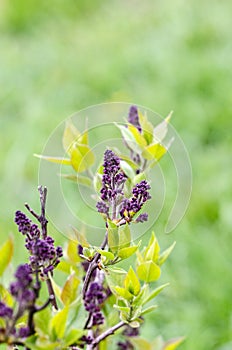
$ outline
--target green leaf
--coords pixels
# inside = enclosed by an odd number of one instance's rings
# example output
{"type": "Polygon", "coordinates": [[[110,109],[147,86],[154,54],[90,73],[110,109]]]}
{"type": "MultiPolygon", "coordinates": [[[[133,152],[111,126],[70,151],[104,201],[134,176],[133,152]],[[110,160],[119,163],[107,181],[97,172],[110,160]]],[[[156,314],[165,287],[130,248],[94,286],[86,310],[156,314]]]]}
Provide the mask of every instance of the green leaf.
{"type": "Polygon", "coordinates": [[[138,145],[140,145],[142,148],[147,145],[147,143],[145,139],[135,126],[131,124],[129,124],[128,127],[128,129],[132,134],[138,145]]]}
{"type": "Polygon", "coordinates": [[[138,111],[139,119],[140,124],[142,129],[142,133],[144,137],[148,144],[152,143],[153,137],[153,127],[152,123],[148,121],[147,116],[142,114],[140,111],[138,111]]]}
{"type": "Polygon", "coordinates": [[[95,248],[97,252],[109,260],[114,260],[114,256],[115,258],[114,254],[108,251],[106,251],[101,249],[95,248]]]}
{"type": "Polygon", "coordinates": [[[86,170],[94,163],[95,159],[94,155],[90,148],[86,145],[80,144],[76,142],[75,142],[70,150],[71,163],[73,167],[76,172],[82,172],[86,170]]]}
{"type": "Polygon", "coordinates": [[[139,328],[141,324],[139,323],[141,322],[134,320],[136,321],[133,321],[129,323],[130,327],[135,328],[139,328]]]}
{"type": "Polygon", "coordinates": [[[175,338],[170,340],[165,343],[162,349],[163,350],[175,350],[185,339],[185,337],[178,337],[180,338],[175,338]]]}
{"type": "Polygon", "coordinates": [[[76,298],[77,294],[77,290],[80,283],[80,280],[77,278],[75,272],[68,277],[68,278],[61,292],[61,299],[64,304],[64,305],[68,305],[72,303],[76,298]]]}
{"type": "Polygon", "coordinates": [[[132,337],[131,336],[130,341],[134,347],[138,350],[145,350],[143,349],[149,350],[153,350],[152,345],[146,340],[142,338],[134,337],[132,337]]]}
{"type": "Polygon", "coordinates": [[[78,245],[78,241],[76,240],[69,240],[67,248],[67,255],[70,261],[74,264],[75,264],[81,261],[81,259],[78,254],[77,250],[78,245]]]}
{"type": "Polygon", "coordinates": [[[69,154],[71,147],[76,140],[77,142],[78,137],[80,136],[80,132],[78,131],[70,119],[66,123],[63,135],[62,142],[64,150],[69,154]]]}
{"type": "Polygon", "coordinates": [[[153,133],[153,142],[157,142],[157,143],[162,141],[165,137],[167,133],[168,129],[168,124],[171,118],[172,114],[172,112],[170,112],[168,116],[159,124],[154,128],[153,133]]]}
{"type": "Polygon", "coordinates": [[[118,231],[119,229],[117,225],[112,222],[113,221],[108,220],[108,245],[110,249],[113,253],[116,253],[118,249],[119,243],[119,235],[118,231]]]}
{"type": "MultiPolygon", "coordinates": [[[[72,231],[73,230],[77,240],[77,243],[81,245],[83,247],[89,247],[89,244],[85,236],[83,236],[85,235],[81,233],[74,227],[72,227],[72,231]]],[[[76,253],[77,251],[77,245],[76,247],[76,253]]]]}
{"type": "Polygon", "coordinates": [[[51,162],[60,164],[65,165],[72,165],[72,163],[70,159],[62,157],[45,156],[43,155],[34,154],[35,157],[51,162]]]}
{"type": "Polygon", "coordinates": [[[152,260],[155,264],[159,257],[159,253],[160,249],[158,242],[155,236],[154,231],[152,234],[152,237],[147,248],[146,248],[144,256],[146,261],[152,260]]]}
{"type": "Polygon", "coordinates": [[[141,148],[137,142],[136,141],[133,135],[129,129],[124,125],[115,124],[119,129],[121,132],[122,136],[126,142],[128,146],[132,149],[137,153],[141,153],[141,148]]]}
{"type": "Polygon", "coordinates": [[[158,306],[157,305],[153,305],[151,306],[146,308],[142,310],[141,315],[141,316],[151,312],[157,309],[158,306]]]}
{"type": "Polygon", "coordinates": [[[160,160],[163,155],[167,152],[167,150],[163,145],[159,143],[155,143],[150,145],[145,148],[142,154],[143,157],[148,160],[153,160],[155,159],[156,161],[160,160]]]}
{"type": "Polygon", "coordinates": [[[126,275],[126,271],[124,269],[115,267],[106,267],[108,268],[104,269],[106,280],[112,293],[117,295],[117,293],[115,289],[118,286],[123,285],[124,280],[126,275]]]}
{"type": "Polygon", "coordinates": [[[146,180],[146,176],[144,172],[142,172],[140,173],[135,176],[134,175],[133,184],[135,185],[139,183],[143,180],[146,180]]]}
{"type": "Polygon", "coordinates": [[[113,306],[113,307],[118,310],[124,312],[128,314],[130,313],[130,307],[121,306],[116,304],[113,306]]]}
{"type": "Polygon", "coordinates": [[[70,180],[74,182],[82,185],[87,187],[91,187],[92,186],[92,182],[90,178],[86,176],[75,174],[77,175],[67,174],[60,174],[58,175],[66,179],[70,180]]]}
{"type": "Polygon", "coordinates": [[[124,288],[117,286],[114,288],[117,294],[124,299],[129,300],[131,300],[133,296],[131,293],[124,288]]]}
{"type": "Polygon", "coordinates": [[[13,239],[10,237],[0,248],[0,275],[1,277],[10,262],[12,258],[13,254],[13,239]]]}
{"type": "Polygon", "coordinates": [[[144,305],[148,302],[156,297],[162,290],[168,286],[169,286],[169,283],[165,283],[167,284],[164,284],[158,287],[153,291],[149,294],[149,295],[143,302],[144,305]]]}
{"type": "Polygon", "coordinates": [[[171,253],[175,246],[176,242],[173,242],[173,244],[163,252],[160,255],[157,263],[161,266],[167,259],[171,253]]]}
{"type": "Polygon", "coordinates": [[[126,259],[133,255],[137,250],[138,248],[138,246],[130,246],[132,247],[128,247],[120,249],[118,253],[118,257],[122,259],[126,259]]]}
{"type": "Polygon", "coordinates": [[[137,296],[139,294],[140,290],[140,284],[139,280],[132,267],[130,267],[125,279],[124,283],[125,287],[129,292],[135,296],[137,296]]]}
{"type": "Polygon", "coordinates": [[[133,169],[126,161],[122,160],[120,162],[120,166],[123,171],[129,179],[133,180],[133,179],[135,175],[135,173],[133,169]]]}
{"type": "Polygon", "coordinates": [[[64,339],[65,345],[66,346],[68,346],[74,343],[83,336],[84,332],[83,330],[77,329],[74,329],[70,330],[67,334],[64,339]]]}
{"type": "Polygon", "coordinates": [[[39,312],[35,313],[35,324],[36,332],[41,335],[47,334],[49,329],[49,322],[51,318],[51,309],[48,307],[39,312]]]}
{"type": "Polygon", "coordinates": [[[121,226],[120,226],[118,231],[119,239],[119,248],[125,248],[130,246],[131,242],[131,235],[130,228],[128,224],[126,224],[121,226]]]}
{"type": "Polygon", "coordinates": [[[14,300],[12,296],[8,290],[1,284],[0,285],[0,300],[6,304],[7,306],[12,307],[14,304],[14,300]]]}
{"type": "Polygon", "coordinates": [[[149,283],[158,280],[161,274],[161,271],[159,266],[153,262],[151,261],[146,261],[138,266],[137,268],[137,272],[139,279],[147,283],[149,283]]]}
{"type": "Polygon", "coordinates": [[[93,182],[94,188],[97,193],[99,193],[102,187],[102,176],[98,173],[96,173],[94,177],[93,182]]]}
{"type": "Polygon", "coordinates": [[[50,327],[52,331],[55,336],[55,339],[62,339],[64,336],[68,314],[69,308],[68,306],[65,306],[62,310],[57,312],[50,322],[50,327]]]}

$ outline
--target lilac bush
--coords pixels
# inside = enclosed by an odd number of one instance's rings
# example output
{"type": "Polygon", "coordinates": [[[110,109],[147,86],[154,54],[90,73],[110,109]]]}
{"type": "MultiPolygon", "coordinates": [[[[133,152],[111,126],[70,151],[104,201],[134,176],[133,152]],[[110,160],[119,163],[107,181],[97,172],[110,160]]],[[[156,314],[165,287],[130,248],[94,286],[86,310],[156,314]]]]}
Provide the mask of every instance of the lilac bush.
{"type": "MultiPolygon", "coordinates": [[[[20,211],[16,211],[15,220],[19,233],[25,237],[25,247],[28,253],[28,261],[17,267],[13,280],[8,287],[1,286],[0,299],[0,343],[8,344],[9,348],[21,348],[34,350],[51,349],[113,349],[117,350],[146,348],[157,350],[174,349],[182,342],[183,338],[178,338],[165,342],[160,338],[149,341],[141,337],[140,328],[146,319],[146,315],[157,308],[153,301],[168,284],[156,285],[161,273],[161,267],[173,249],[174,244],[161,253],[156,235],[152,231],[149,243],[144,248],[141,241],[136,244],[132,240],[131,225],[142,224],[149,219],[145,208],[148,201],[152,200],[150,193],[149,171],[168,150],[162,142],[166,135],[169,118],[154,128],[150,121],[134,106],[130,106],[127,125],[116,124],[122,135],[122,140],[125,147],[125,155],[110,148],[105,149],[102,162],[93,178],[89,170],[95,162],[95,156],[89,145],[87,132],[81,134],[70,121],[64,130],[63,145],[68,156],[65,160],[65,164],[70,165],[77,176],[74,181],[78,181],[80,173],[90,181],[84,183],[97,192],[98,198],[96,209],[102,218],[106,233],[99,248],[90,244],[82,233],[78,233],[77,240],[70,240],[64,249],[56,245],[54,240],[48,233],[48,221],[46,215],[47,188],[39,186],[41,213],[37,214],[29,205],[24,204],[32,218],[20,211]],[[56,269],[66,275],[65,285],[59,285],[56,279],[56,269]],[[131,257],[132,265],[128,267],[122,262],[131,257]]],[[[6,270],[12,256],[12,241],[8,240],[1,248],[2,273],[6,270]]],[[[63,163],[64,159],[40,156],[48,160],[63,163]]]]}

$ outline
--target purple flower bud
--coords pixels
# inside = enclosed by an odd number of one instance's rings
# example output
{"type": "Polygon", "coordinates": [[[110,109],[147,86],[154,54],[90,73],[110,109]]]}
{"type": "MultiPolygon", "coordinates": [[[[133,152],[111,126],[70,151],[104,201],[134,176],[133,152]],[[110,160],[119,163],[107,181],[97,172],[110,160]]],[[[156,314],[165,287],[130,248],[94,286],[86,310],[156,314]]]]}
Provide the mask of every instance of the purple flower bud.
{"type": "Polygon", "coordinates": [[[142,223],[148,220],[148,214],[147,213],[143,213],[141,214],[136,218],[135,222],[140,223],[142,223]]]}
{"type": "Polygon", "coordinates": [[[25,326],[27,327],[20,327],[18,331],[18,337],[21,338],[25,338],[29,336],[30,335],[30,331],[29,327],[25,326]]]}
{"type": "Polygon", "coordinates": [[[5,318],[9,318],[10,320],[11,316],[12,318],[13,312],[12,308],[11,308],[7,306],[2,302],[0,302],[0,317],[5,318]]]}
{"type": "Polygon", "coordinates": [[[99,201],[98,203],[97,201],[96,207],[98,211],[99,212],[108,216],[109,212],[109,208],[106,203],[102,202],[104,201],[99,201]]]}
{"type": "Polygon", "coordinates": [[[142,130],[141,126],[139,122],[138,110],[136,106],[131,106],[129,111],[128,118],[128,122],[135,126],[141,134],[142,130]]]}

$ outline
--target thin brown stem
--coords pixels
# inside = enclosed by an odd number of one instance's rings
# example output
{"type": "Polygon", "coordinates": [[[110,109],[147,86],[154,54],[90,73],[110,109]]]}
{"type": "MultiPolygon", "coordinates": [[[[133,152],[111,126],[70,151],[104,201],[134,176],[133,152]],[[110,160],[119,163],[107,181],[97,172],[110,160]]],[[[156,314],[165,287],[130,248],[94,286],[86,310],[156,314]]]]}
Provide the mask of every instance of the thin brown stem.
{"type": "Polygon", "coordinates": [[[114,326],[107,330],[101,334],[95,339],[91,345],[91,349],[93,349],[103,340],[109,336],[115,333],[116,331],[117,330],[126,325],[126,323],[122,321],[120,322],[114,326]]]}

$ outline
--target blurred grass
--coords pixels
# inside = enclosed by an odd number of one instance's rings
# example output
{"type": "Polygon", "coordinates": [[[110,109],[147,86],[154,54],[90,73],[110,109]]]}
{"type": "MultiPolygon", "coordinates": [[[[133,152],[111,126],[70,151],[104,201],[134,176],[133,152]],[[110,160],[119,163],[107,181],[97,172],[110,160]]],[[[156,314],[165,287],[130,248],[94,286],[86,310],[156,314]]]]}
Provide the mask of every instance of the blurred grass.
{"type": "MultiPolygon", "coordinates": [[[[184,219],[172,235],[160,238],[164,246],[176,239],[178,244],[163,274],[163,281],[171,280],[171,287],[160,299],[160,310],[150,318],[143,330],[144,334],[150,338],[160,333],[167,337],[187,334],[187,339],[181,348],[187,350],[204,349],[230,350],[232,341],[231,276],[232,187],[231,150],[231,90],[232,73],[231,68],[232,55],[231,46],[231,2],[205,1],[193,0],[186,2],[179,0],[161,2],[149,0],[143,2],[135,1],[70,1],[1,0],[0,5],[0,28],[1,32],[0,49],[0,106],[1,112],[0,127],[1,233],[4,238],[11,231],[16,232],[12,219],[15,211],[26,201],[36,208],[38,204],[36,189],[37,183],[38,161],[32,157],[33,152],[40,153],[47,138],[58,123],[72,113],[86,106],[104,102],[117,101],[131,102],[146,106],[165,116],[172,108],[174,112],[173,124],[183,139],[190,154],[194,175],[193,193],[189,209],[184,219]]],[[[19,262],[24,253],[19,251],[14,261],[19,262]]],[[[58,234],[56,239],[63,241],[58,234]]]]}

